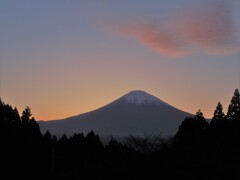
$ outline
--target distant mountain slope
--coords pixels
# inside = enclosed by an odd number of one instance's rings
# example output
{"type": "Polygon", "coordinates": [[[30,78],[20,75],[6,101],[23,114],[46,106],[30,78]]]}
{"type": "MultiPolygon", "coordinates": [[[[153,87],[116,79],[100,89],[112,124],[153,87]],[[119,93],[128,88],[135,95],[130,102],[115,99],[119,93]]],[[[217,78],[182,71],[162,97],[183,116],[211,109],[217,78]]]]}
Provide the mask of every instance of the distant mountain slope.
{"type": "Polygon", "coordinates": [[[39,122],[42,132],[48,130],[52,133],[58,135],[65,133],[70,135],[74,133],[78,133],[82,132],[86,133],[92,130],[102,136],[110,136],[108,135],[117,136],[140,135],[151,133],[161,133],[166,135],[170,135],[176,132],[178,127],[181,123],[187,116],[191,116],[191,114],[182,111],[162,101],[156,97],[149,94],[143,91],[131,91],[131,92],[123,96],[109,104],[103,107],[93,111],[75,116],[67,118],[67,119],[51,121],[45,121],[39,122]]]}

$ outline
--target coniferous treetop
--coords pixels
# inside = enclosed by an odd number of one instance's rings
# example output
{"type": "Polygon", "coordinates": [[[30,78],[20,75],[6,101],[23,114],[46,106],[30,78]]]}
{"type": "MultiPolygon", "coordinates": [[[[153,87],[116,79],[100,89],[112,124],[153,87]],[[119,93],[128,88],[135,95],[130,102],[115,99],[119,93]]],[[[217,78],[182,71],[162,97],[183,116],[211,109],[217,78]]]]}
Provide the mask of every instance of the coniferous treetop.
{"type": "Polygon", "coordinates": [[[223,111],[223,107],[221,103],[219,101],[214,112],[214,115],[211,121],[211,124],[218,124],[222,122],[225,116],[224,112],[223,111]]]}
{"type": "Polygon", "coordinates": [[[231,102],[228,108],[228,111],[226,116],[228,120],[235,120],[240,118],[240,95],[238,89],[236,89],[233,96],[231,100],[231,102]]]}

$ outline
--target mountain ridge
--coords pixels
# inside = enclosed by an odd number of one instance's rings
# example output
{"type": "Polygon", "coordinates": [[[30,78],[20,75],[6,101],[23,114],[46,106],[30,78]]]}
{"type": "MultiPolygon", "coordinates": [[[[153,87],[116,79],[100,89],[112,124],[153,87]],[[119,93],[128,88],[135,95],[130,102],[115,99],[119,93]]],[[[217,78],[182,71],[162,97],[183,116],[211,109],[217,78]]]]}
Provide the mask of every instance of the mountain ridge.
{"type": "Polygon", "coordinates": [[[191,116],[191,114],[178,109],[170,105],[154,96],[143,91],[137,90],[139,91],[132,91],[111,102],[106,105],[95,110],[74,116],[63,119],[50,121],[40,122],[40,126],[43,132],[47,130],[54,134],[64,134],[62,133],[70,134],[83,132],[86,133],[92,130],[101,135],[115,135],[119,136],[136,135],[140,135],[146,133],[157,133],[172,134],[176,132],[179,125],[187,116],[191,116]]]}

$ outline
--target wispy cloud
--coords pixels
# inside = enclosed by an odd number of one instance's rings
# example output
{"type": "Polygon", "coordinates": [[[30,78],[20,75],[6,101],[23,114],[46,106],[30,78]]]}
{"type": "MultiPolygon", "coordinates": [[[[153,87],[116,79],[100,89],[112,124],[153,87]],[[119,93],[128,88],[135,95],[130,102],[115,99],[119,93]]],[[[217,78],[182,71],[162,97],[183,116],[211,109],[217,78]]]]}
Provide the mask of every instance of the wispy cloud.
{"type": "Polygon", "coordinates": [[[150,49],[169,56],[182,56],[197,52],[201,52],[218,55],[227,54],[240,51],[240,41],[236,35],[235,26],[233,22],[231,13],[229,9],[230,7],[228,3],[221,1],[207,8],[195,10],[195,9],[187,13],[182,13],[174,16],[166,23],[158,23],[150,21],[138,22],[133,22],[122,24],[112,24],[111,28],[110,28],[113,33],[125,36],[133,37],[143,44],[147,45],[150,49]]]}

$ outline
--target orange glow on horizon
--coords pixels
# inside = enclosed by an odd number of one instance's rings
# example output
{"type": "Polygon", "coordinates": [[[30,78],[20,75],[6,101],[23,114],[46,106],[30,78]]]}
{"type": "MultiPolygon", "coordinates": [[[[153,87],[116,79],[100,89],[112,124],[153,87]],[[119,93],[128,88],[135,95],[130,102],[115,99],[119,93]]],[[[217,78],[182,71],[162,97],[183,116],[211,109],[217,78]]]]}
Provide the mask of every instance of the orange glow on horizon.
{"type": "MultiPolygon", "coordinates": [[[[102,107],[115,100],[121,96],[125,94],[120,94],[117,96],[113,96],[109,97],[109,94],[103,94],[99,96],[103,97],[105,98],[97,98],[97,100],[92,99],[94,98],[89,98],[89,102],[82,102],[81,104],[81,100],[77,103],[70,102],[64,101],[62,101],[66,103],[58,103],[58,105],[51,105],[41,109],[41,111],[37,110],[35,111],[36,108],[32,108],[33,113],[32,111],[34,117],[38,120],[55,120],[62,119],[81,114],[89,112],[97,109],[102,107]],[[68,107],[71,106],[71,108],[68,107]]],[[[206,118],[211,119],[213,115],[217,101],[215,102],[209,102],[207,107],[206,105],[201,108],[200,105],[196,104],[187,103],[187,104],[176,101],[175,102],[170,100],[169,101],[165,100],[168,98],[160,98],[160,99],[181,110],[187,112],[194,114],[200,109],[203,113],[206,118]]],[[[228,103],[230,103],[230,99],[227,103],[226,100],[222,103],[224,107],[224,111],[226,112],[228,107],[228,103]]]]}

